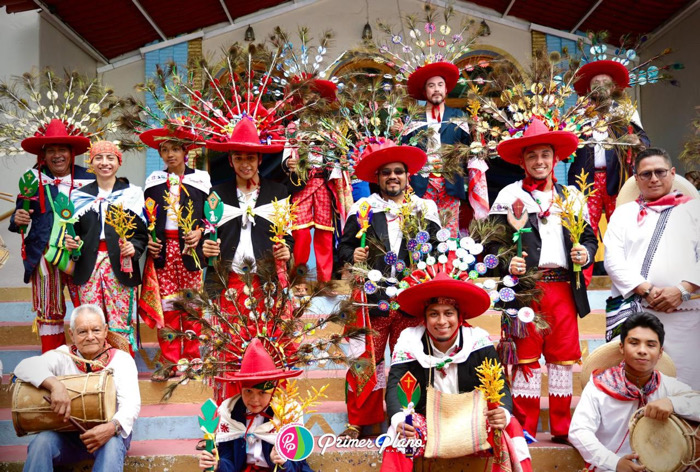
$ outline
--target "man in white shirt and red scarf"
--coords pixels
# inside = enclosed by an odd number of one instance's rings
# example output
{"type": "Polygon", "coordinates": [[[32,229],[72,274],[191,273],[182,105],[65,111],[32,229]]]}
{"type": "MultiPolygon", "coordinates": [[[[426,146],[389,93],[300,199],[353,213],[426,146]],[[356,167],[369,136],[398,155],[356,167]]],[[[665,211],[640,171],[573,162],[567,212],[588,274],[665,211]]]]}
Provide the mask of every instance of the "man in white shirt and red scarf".
{"type": "Polygon", "coordinates": [[[693,421],[700,421],[700,393],[692,391],[691,387],[656,370],[657,362],[664,352],[664,326],[657,317],[649,313],[638,313],[628,317],[621,326],[620,346],[623,362],[613,367],[594,371],[589,382],[583,391],[572,420],[569,436],[570,441],[578,450],[589,466],[589,470],[603,471],[634,472],[646,470],[645,466],[638,463],[630,445],[628,423],[638,408],[644,408],[644,416],[661,421],[667,421],[671,413],[693,421]]]}
{"type": "MultiPolygon", "coordinates": [[[[133,425],[139,413],[141,403],[136,365],[130,354],[114,347],[107,341],[108,330],[101,307],[87,304],[74,309],[70,322],[71,337],[76,344],[69,346],[63,345],[42,355],[28,358],[18,364],[14,373],[16,377],[37,387],[49,390],[53,412],[64,417],[66,422],[71,414],[71,395],[57,377],[112,369],[117,401],[116,412],[112,420],[94,427],[84,433],[44,431],[38,434],[29,445],[27,460],[24,467],[24,472],[44,472],[53,470],[54,466],[77,463],[84,460],[95,459],[93,471],[122,471],[126,454],[130,444],[133,425]]],[[[118,335],[115,339],[128,350],[126,344],[118,335]]]]}
{"type": "MultiPolygon", "coordinates": [[[[543,122],[535,117],[521,137],[502,141],[496,149],[503,160],[520,165],[525,171],[525,179],[509,185],[500,192],[490,212],[497,221],[508,227],[507,215],[517,201],[521,202],[528,217],[524,227],[517,234],[522,240],[522,257],[513,256],[508,267],[502,269],[517,277],[525,275],[529,267],[542,273],[537,285],[543,292],[541,298],[530,307],[548,323],[549,329],[543,333],[531,322],[526,323],[527,336],[515,339],[518,363],[514,376],[512,389],[515,415],[529,434],[536,435],[540,409],[541,371],[539,359],[544,354],[548,372],[550,427],[554,442],[566,442],[571,415],[570,410],[573,392],[572,367],[581,357],[577,320],[577,314],[582,317],[590,312],[585,286],[579,272],[574,271],[574,264],[586,267],[592,263],[597,249],[597,240],[589,225],[586,226],[578,244],[574,245],[569,232],[561,223],[561,209],[554,205],[555,195],[565,198],[562,186],[556,183],[552,170],[557,161],[567,159],[578,147],[578,138],[574,133],[563,131],[550,131],[543,122]]],[[[567,187],[571,198],[577,199],[578,210],[585,214],[583,198],[575,188],[567,187]]]]}
{"type": "Polygon", "coordinates": [[[604,239],[605,249],[605,266],[612,283],[612,298],[609,302],[607,325],[609,340],[617,334],[616,329],[629,311],[647,311],[657,316],[665,326],[668,342],[666,350],[676,364],[678,379],[689,384],[696,390],[700,389],[700,344],[700,300],[691,296],[700,286],[700,201],[673,190],[675,171],[667,152],[658,148],[650,148],[638,154],[635,160],[635,180],[641,192],[637,200],[620,206],[611,220],[604,239]]]}

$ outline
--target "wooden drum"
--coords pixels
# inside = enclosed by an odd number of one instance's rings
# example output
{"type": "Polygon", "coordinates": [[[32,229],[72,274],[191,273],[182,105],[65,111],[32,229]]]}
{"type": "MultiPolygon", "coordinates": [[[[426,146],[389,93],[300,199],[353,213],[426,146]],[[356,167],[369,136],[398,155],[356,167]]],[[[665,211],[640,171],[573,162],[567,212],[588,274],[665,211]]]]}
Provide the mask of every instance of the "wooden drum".
{"type": "MultiPolygon", "coordinates": [[[[66,387],[71,398],[71,417],[87,429],[106,422],[110,421],[116,412],[116,391],[112,371],[106,369],[96,373],[92,373],[62,376],[56,377],[66,387]]],[[[49,403],[42,398],[50,395],[50,391],[38,388],[29,383],[17,380],[14,386],[12,402],[12,421],[18,436],[46,431],[78,431],[70,422],[63,422],[63,418],[52,411],[49,403]]]]}
{"type": "Polygon", "coordinates": [[[645,465],[647,472],[676,472],[700,470],[700,428],[698,423],[688,421],[672,414],[667,421],[661,421],[648,418],[644,416],[644,409],[639,409],[633,416],[629,423],[630,435],[630,445],[639,458],[639,463],[645,465]]]}

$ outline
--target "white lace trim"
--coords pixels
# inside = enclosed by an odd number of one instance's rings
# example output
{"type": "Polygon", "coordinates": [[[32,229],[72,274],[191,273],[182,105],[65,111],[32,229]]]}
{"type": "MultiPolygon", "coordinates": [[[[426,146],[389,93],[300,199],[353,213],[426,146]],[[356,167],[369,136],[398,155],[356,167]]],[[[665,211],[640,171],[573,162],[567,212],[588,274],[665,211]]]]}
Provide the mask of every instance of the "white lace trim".
{"type": "Polygon", "coordinates": [[[382,363],[377,364],[376,371],[376,377],[377,381],[376,385],[373,390],[384,389],[386,388],[387,382],[385,368],[385,362],[380,362],[382,363]]]}
{"type": "Polygon", "coordinates": [[[547,364],[548,374],[549,395],[561,397],[572,396],[573,392],[573,366],[569,365],[547,364]]]}
{"type": "Polygon", "coordinates": [[[512,393],[513,397],[539,398],[541,395],[541,371],[540,367],[535,369],[531,369],[532,374],[527,381],[521,369],[518,369],[513,380],[512,389],[512,393]]]}
{"type": "Polygon", "coordinates": [[[64,324],[45,324],[37,323],[39,335],[42,336],[51,335],[55,335],[64,333],[64,324]]]}

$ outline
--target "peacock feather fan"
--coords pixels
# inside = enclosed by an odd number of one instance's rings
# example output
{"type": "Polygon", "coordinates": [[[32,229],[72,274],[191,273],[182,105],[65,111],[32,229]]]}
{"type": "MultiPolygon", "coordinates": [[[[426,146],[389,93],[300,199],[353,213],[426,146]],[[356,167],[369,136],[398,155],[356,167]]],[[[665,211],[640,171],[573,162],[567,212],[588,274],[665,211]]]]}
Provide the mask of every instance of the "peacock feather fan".
{"type": "Polygon", "coordinates": [[[69,135],[86,137],[94,140],[105,138],[107,134],[115,131],[116,125],[108,119],[117,103],[113,90],[104,86],[99,79],[90,77],[73,71],[66,71],[61,75],[49,67],[40,72],[33,71],[14,77],[9,81],[0,81],[0,155],[16,155],[24,152],[19,144],[23,139],[42,133],[53,119],[61,120],[65,124],[69,135]]]}
{"type": "Polygon", "coordinates": [[[253,338],[259,338],[279,369],[296,369],[314,366],[348,365],[354,361],[344,353],[342,346],[348,340],[367,334],[367,330],[347,326],[353,319],[350,301],[341,302],[331,314],[315,316],[307,314],[314,299],[327,291],[326,284],[314,285],[309,295],[299,300],[294,297],[294,286],[307,283],[304,273],[290,272],[290,290],[281,289],[278,283],[274,260],[269,257],[255,261],[257,273],[249,272],[240,276],[242,283],[238,288],[225,288],[230,264],[218,263],[214,266],[214,275],[202,290],[184,290],[174,302],[174,308],[186,313],[187,318],[199,326],[201,332],[168,330],[164,334],[173,338],[199,339],[202,345],[201,358],[192,360],[182,359],[176,364],[165,364],[160,368],[166,371],[175,367],[183,374],[179,381],[169,384],[163,399],[168,399],[176,388],[192,379],[203,380],[213,384],[216,379],[240,369],[243,353],[253,338]]]}

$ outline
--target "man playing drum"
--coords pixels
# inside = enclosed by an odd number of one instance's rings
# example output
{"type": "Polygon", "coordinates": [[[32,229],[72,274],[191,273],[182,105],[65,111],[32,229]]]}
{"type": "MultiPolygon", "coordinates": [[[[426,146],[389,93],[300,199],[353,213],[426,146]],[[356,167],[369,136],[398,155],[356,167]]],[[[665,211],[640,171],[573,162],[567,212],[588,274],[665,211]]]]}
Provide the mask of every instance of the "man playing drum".
{"type": "Polygon", "coordinates": [[[106,341],[108,332],[103,312],[98,306],[86,304],[73,310],[70,321],[70,331],[74,346],[63,345],[40,356],[28,358],[19,363],[13,374],[19,379],[50,392],[52,410],[67,422],[71,415],[71,398],[65,386],[58,380],[57,376],[94,372],[107,368],[113,371],[117,400],[116,413],[111,421],[95,426],[84,433],[45,431],[38,434],[29,445],[24,471],[43,472],[53,470],[54,465],[74,463],[95,458],[93,471],[122,471],[125,457],[131,441],[132,428],[139,413],[141,404],[136,364],[128,353],[113,347],[106,341]]]}
{"type": "Polygon", "coordinates": [[[692,391],[691,387],[671,377],[666,376],[654,368],[663,354],[664,326],[655,315],[646,312],[632,315],[622,324],[620,350],[624,361],[618,365],[604,370],[595,370],[591,376],[591,380],[583,390],[580,401],[573,416],[569,433],[569,439],[590,466],[590,470],[603,471],[644,471],[645,466],[637,462],[638,456],[632,452],[629,440],[630,433],[628,423],[637,409],[643,408],[646,417],[666,422],[672,413],[681,417],[694,421],[700,420],[700,393],[692,391]]]}

